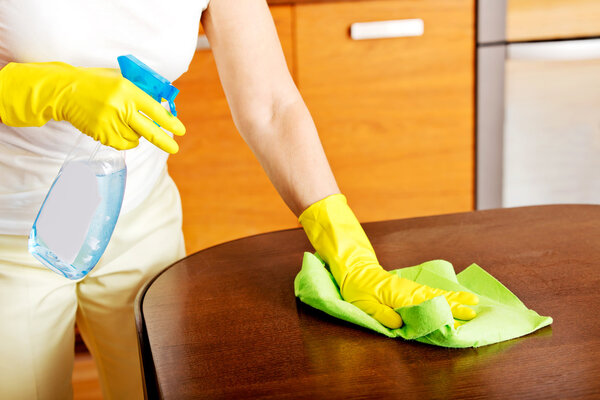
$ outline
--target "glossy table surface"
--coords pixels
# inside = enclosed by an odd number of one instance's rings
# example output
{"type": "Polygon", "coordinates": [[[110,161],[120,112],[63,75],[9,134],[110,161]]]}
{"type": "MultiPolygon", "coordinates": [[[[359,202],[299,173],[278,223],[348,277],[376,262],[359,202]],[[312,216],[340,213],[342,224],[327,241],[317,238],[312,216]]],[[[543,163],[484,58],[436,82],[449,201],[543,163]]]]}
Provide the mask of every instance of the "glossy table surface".
{"type": "Polygon", "coordinates": [[[303,252],[312,250],[303,232],[297,229],[259,235],[230,242],[198,252],[172,265],[150,283],[137,297],[141,310],[139,321],[147,337],[142,347],[149,396],[153,398],[156,381],[161,396],[168,399],[205,398],[469,398],[600,398],[600,205],[557,205],[483,211],[363,224],[382,264],[387,270],[414,265],[433,259],[445,259],[453,264],[457,273],[475,261],[516,294],[528,307],[554,318],[553,324],[525,337],[474,349],[448,349],[386,337],[333,318],[298,301],[294,296],[293,281],[300,268],[303,252]]]}

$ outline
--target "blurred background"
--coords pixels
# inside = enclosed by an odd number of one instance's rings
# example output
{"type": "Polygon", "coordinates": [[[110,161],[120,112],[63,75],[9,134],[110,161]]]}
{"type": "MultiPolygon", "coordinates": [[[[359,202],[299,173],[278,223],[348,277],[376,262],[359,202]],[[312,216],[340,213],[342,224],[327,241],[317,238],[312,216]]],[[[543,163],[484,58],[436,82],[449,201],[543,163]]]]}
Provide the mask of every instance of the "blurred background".
{"type": "Polygon", "coordinates": [[[478,9],[477,64],[477,180],[476,203],[478,208],[489,208],[558,203],[600,203],[600,64],[600,2],[592,0],[535,0],[480,0],[478,9]]]}

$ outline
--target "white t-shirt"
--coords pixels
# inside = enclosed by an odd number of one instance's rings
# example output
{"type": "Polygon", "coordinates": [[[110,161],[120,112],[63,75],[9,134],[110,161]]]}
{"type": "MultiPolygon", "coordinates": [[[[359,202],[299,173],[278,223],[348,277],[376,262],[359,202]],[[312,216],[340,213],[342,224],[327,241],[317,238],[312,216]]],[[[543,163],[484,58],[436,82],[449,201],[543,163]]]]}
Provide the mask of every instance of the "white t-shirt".
{"type": "MultiPolygon", "coordinates": [[[[3,0],[0,6],[0,68],[10,62],[37,62],[60,61],[76,66],[118,68],[117,56],[132,54],[169,80],[174,81],[187,70],[195,51],[200,18],[209,0],[54,0],[50,1],[30,0],[3,0]]],[[[66,121],[52,121],[41,127],[14,128],[0,123],[0,234],[27,235],[43,201],[66,156],[81,133],[66,121]]],[[[122,213],[132,209],[147,197],[166,163],[167,154],[141,138],[139,147],[126,151],[128,174],[122,213]]]]}

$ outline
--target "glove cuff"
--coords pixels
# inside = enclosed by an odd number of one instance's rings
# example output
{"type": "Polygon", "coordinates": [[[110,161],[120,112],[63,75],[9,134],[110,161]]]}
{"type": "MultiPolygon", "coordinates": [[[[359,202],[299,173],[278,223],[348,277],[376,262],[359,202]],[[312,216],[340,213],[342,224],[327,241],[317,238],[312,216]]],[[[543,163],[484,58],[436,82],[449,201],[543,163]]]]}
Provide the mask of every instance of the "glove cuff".
{"type": "Polygon", "coordinates": [[[342,287],[345,278],[352,269],[378,263],[375,253],[369,240],[357,219],[347,203],[346,197],[341,194],[335,194],[327,197],[311,205],[299,216],[299,221],[307,235],[309,240],[317,252],[328,265],[339,286],[342,287]]]}
{"type": "Polygon", "coordinates": [[[4,124],[15,127],[34,126],[42,126],[51,119],[59,120],[63,118],[58,114],[56,105],[64,89],[68,86],[69,80],[64,78],[69,69],[75,68],[67,64],[58,62],[36,63],[16,63],[12,62],[3,67],[0,71],[0,117],[4,124]]]}
{"type": "Polygon", "coordinates": [[[17,64],[15,63],[7,63],[0,71],[0,121],[4,124],[10,126],[16,126],[12,122],[13,118],[11,118],[9,111],[12,107],[11,106],[12,103],[10,93],[13,79],[12,78],[12,71],[17,64]]]}

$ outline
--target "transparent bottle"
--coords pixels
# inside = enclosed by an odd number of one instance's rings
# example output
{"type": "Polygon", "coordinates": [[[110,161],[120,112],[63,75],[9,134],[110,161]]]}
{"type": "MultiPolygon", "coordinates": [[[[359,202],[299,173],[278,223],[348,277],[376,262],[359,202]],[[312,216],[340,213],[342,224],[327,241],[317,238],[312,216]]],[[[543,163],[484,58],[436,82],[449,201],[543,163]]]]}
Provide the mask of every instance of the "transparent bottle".
{"type": "Polygon", "coordinates": [[[96,265],[106,248],[113,232],[120,212],[125,188],[127,172],[124,153],[107,146],[94,142],[94,148],[90,151],[88,146],[82,145],[83,140],[79,140],[63,164],[44,201],[36,218],[29,236],[29,252],[50,269],[70,279],[81,279],[96,265]]]}
{"type": "MultiPolygon", "coordinates": [[[[29,252],[47,267],[61,275],[73,280],[83,278],[97,264],[107,247],[118,219],[124,195],[127,172],[125,153],[96,142],[87,136],[82,134],[67,157],[52,185],[35,219],[28,241],[29,252]]],[[[168,103],[172,114],[176,116],[174,100],[179,91],[168,81],[132,55],[117,57],[122,75],[160,103],[164,98],[168,103]]]]}

